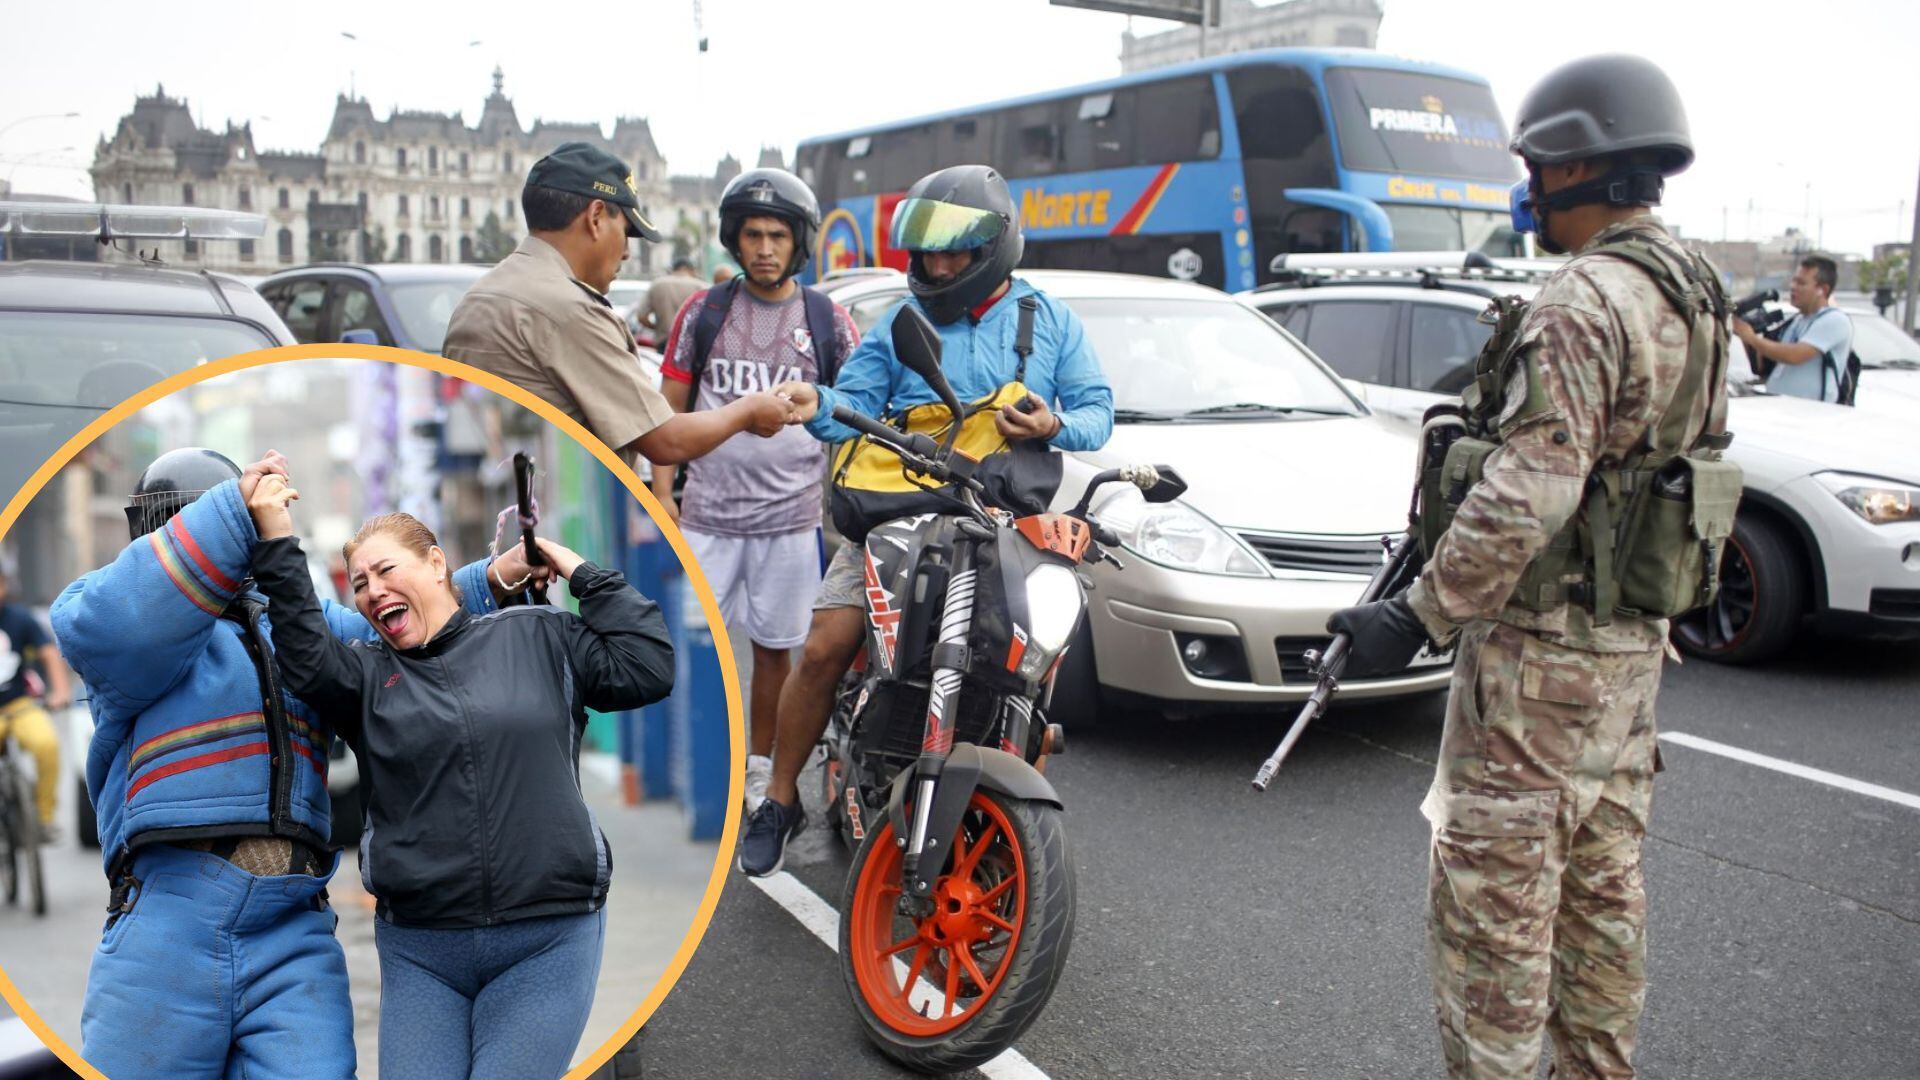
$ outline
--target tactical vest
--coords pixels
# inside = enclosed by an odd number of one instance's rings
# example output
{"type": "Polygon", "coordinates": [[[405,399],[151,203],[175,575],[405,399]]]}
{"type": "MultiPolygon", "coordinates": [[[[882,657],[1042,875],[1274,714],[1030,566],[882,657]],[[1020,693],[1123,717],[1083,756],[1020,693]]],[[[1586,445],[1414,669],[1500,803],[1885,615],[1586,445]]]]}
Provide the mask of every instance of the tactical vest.
{"type": "MultiPolygon", "coordinates": [[[[1591,253],[1629,261],[1646,272],[1689,327],[1685,372],[1662,416],[1622,461],[1598,465],[1587,479],[1580,509],[1525,569],[1509,602],[1538,613],[1576,602],[1591,611],[1595,626],[1608,625],[1615,614],[1641,618],[1670,618],[1707,605],[1718,591],[1720,555],[1731,530],[1743,483],[1739,466],[1722,458],[1731,434],[1687,431],[1689,418],[1702,394],[1711,396],[1723,382],[1728,351],[1727,306],[1716,272],[1697,255],[1677,256],[1640,233],[1627,233],[1591,253]]],[[[1499,297],[1482,317],[1495,331],[1474,362],[1474,380],[1463,392],[1460,405],[1430,409],[1422,438],[1418,523],[1423,553],[1430,558],[1468,492],[1480,480],[1487,457],[1500,445],[1502,419],[1542,403],[1544,392],[1519,337],[1528,305],[1516,297],[1499,297]]]]}

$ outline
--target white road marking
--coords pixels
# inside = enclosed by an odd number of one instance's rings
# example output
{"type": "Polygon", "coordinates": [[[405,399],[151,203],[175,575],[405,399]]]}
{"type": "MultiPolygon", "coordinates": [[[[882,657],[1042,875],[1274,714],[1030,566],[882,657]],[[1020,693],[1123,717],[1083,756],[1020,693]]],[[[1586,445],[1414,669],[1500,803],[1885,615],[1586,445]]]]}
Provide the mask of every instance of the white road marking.
{"type": "Polygon", "coordinates": [[[1742,749],[1699,737],[1677,732],[1661,732],[1658,737],[1661,741],[1713,754],[1905,806],[1920,811],[1920,796],[1777,758],[1742,749]]]}
{"type": "MultiPolygon", "coordinates": [[[[792,875],[783,871],[766,877],[748,878],[752,884],[781,906],[817,938],[837,953],[840,915],[838,911],[792,875]]],[[[979,1072],[993,1080],[1049,1080],[1048,1075],[1015,1050],[1010,1048],[980,1067],[979,1072]]],[[[944,1003],[944,994],[921,977],[911,1000],[918,1002],[924,997],[935,1005],[944,1003]]],[[[904,975],[905,965],[896,958],[894,967],[904,975]]]]}

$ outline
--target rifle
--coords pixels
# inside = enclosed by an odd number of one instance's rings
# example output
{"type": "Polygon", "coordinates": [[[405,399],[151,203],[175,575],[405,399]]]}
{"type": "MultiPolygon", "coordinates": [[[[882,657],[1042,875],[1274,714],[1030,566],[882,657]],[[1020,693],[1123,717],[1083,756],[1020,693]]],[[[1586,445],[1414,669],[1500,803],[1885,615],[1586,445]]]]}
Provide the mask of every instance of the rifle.
{"type": "MultiPolygon", "coordinates": [[[[537,523],[532,494],[533,459],[524,452],[516,452],[514,456],[514,467],[518,515],[526,557],[529,566],[544,565],[546,561],[535,542],[533,527],[537,523]]],[[[547,591],[545,585],[536,584],[530,590],[533,603],[543,605],[548,603],[547,591]]]]}
{"type": "MultiPolygon", "coordinates": [[[[1310,672],[1318,679],[1317,684],[1277,748],[1260,767],[1252,782],[1255,791],[1265,791],[1281,765],[1309,724],[1324,712],[1338,686],[1338,678],[1344,668],[1351,641],[1350,634],[1337,633],[1323,652],[1309,650],[1304,656],[1310,672]]],[[[1383,536],[1381,543],[1388,550],[1383,564],[1368,583],[1358,602],[1364,604],[1391,597],[1410,587],[1420,568],[1417,528],[1411,527],[1397,539],[1383,536]]]]}

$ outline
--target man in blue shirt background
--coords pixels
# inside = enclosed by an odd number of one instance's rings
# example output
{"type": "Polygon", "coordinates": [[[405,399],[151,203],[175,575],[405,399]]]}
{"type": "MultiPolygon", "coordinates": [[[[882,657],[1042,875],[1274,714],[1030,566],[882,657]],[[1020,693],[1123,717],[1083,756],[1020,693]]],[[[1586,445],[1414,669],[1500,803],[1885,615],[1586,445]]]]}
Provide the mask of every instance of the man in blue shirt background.
{"type": "MultiPolygon", "coordinates": [[[[960,401],[983,399],[1017,380],[1029,389],[1028,412],[1007,406],[995,415],[995,428],[1006,440],[1038,440],[1057,450],[1084,451],[1104,446],[1113,425],[1112,392],[1079,320],[1067,307],[1011,276],[1025,244],[1005,180],[987,166],[963,165],[937,171],[917,182],[893,213],[893,247],[910,252],[910,303],[917,304],[940,333],[942,370],[960,401]],[[1021,302],[1033,297],[1032,354],[1023,362],[1015,350],[1021,302]]],[[[771,875],[782,866],[786,842],[806,825],[796,781],[828,721],[836,686],[860,650],[865,632],[863,557],[860,544],[843,545],[825,572],[801,662],[791,673],[780,695],[772,779],[742,841],[738,868],[750,875],[771,875]]],[[[926,381],[903,366],[892,349],[892,312],[882,317],[844,364],[831,388],[790,381],[775,390],[791,399],[797,419],[822,442],[844,442],[858,433],[832,419],[833,408],[843,405],[876,418],[940,400],[926,381]]]]}
{"type": "Polygon", "coordinates": [[[1812,254],[1802,259],[1790,283],[1789,302],[1799,313],[1786,325],[1779,341],[1766,340],[1746,321],[1735,318],[1732,329],[1752,354],[1777,364],[1765,383],[1771,392],[1830,402],[1838,402],[1842,374],[1852,350],[1853,328],[1849,315],[1829,303],[1837,281],[1837,266],[1831,258],[1812,254]]]}

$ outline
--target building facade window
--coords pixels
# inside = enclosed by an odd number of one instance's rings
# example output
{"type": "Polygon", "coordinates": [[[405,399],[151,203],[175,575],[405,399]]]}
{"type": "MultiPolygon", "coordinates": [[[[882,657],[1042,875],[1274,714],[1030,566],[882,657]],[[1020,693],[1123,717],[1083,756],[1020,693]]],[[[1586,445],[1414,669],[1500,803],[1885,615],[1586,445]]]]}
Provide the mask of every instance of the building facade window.
{"type": "Polygon", "coordinates": [[[123,203],[130,204],[134,203],[133,186],[129,183],[123,183],[123,203]]]}
{"type": "Polygon", "coordinates": [[[438,170],[439,155],[436,147],[429,147],[427,154],[427,166],[429,171],[433,172],[438,170]]]}
{"type": "Polygon", "coordinates": [[[255,243],[251,240],[241,240],[239,243],[239,256],[241,261],[249,263],[255,261],[255,243]]]}
{"type": "Polygon", "coordinates": [[[251,187],[243,186],[238,189],[238,205],[241,210],[252,210],[251,187]]]}
{"type": "Polygon", "coordinates": [[[505,207],[504,219],[510,222],[515,220],[516,212],[516,203],[512,200],[507,200],[504,205],[505,207]]]}
{"type": "Polygon", "coordinates": [[[463,219],[470,217],[471,215],[470,199],[467,197],[460,198],[460,214],[463,219]]]}
{"type": "Polygon", "coordinates": [[[357,141],[354,146],[354,160],[356,164],[365,164],[367,159],[366,154],[366,147],[364,142],[357,141]]]}
{"type": "Polygon", "coordinates": [[[320,193],[318,189],[310,189],[308,193],[308,200],[309,205],[318,203],[320,200],[320,193]]]}
{"type": "Polygon", "coordinates": [[[463,263],[470,263],[474,261],[474,252],[472,238],[464,235],[460,238],[459,247],[459,261],[463,263]]]}
{"type": "Polygon", "coordinates": [[[195,205],[195,194],[194,185],[190,183],[186,183],[182,185],[182,201],[183,205],[195,205]]]}
{"type": "Polygon", "coordinates": [[[503,157],[502,171],[512,173],[514,166],[514,160],[512,151],[505,151],[503,157]]]}
{"type": "Polygon", "coordinates": [[[294,255],[294,249],[293,234],[291,230],[283,227],[277,233],[277,251],[279,261],[283,263],[292,263],[294,255]]]}
{"type": "Polygon", "coordinates": [[[440,235],[434,234],[429,237],[428,248],[428,261],[434,263],[444,262],[444,243],[440,235]]]}
{"type": "Polygon", "coordinates": [[[278,208],[287,210],[290,206],[290,194],[289,189],[283,187],[278,189],[278,208]]]}
{"type": "Polygon", "coordinates": [[[409,196],[405,194],[401,194],[397,196],[397,215],[404,218],[409,215],[409,196]]]}
{"type": "Polygon", "coordinates": [[[403,263],[411,261],[411,240],[410,235],[403,233],[397,237],[394,253],[394,261],[403,263]]]}
{"type": "Polygon", "coordinates": [[[405,147],[398,147],[395,152],[396,165],[399,171],[404,172],[407,167],[407,151],[405,147]]]}
{"type": "Polygon", "coordinates": [[[437,219],[441,217],[441,209],[440,198],[437,196],[430,196],[428,211],[428,215],[430,219],[437,219]]]}
{"type": "Polygon", "coordinates": [[[459,169],[463,174],[468,172],[470,168],[470,157],[468,152],[462,151],[459,157],[459,169]]]}

